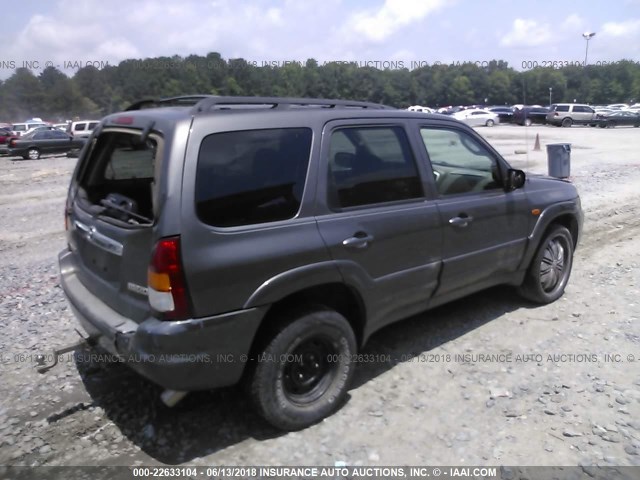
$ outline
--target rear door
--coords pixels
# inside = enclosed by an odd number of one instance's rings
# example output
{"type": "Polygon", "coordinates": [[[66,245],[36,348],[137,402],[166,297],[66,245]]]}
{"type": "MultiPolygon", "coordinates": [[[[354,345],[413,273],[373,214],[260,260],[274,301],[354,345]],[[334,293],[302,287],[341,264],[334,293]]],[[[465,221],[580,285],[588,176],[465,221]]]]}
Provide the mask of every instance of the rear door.
{"type": "Polygon", "coordinates": [[[424,310],[437,284],[442,243],[437,206],[431,201],[427,200],[421,174],[403,123],[376,122],[368,120],[355,126],[344,122],[331,122],[324,128],[320,170],[318,199],[323,204],[317,215],[318,228],[332,257],[337,263],[346,282],[365,295],[370,330],[374,330],[396,319],[424,310]]]}
{"type": "Polygon", "coordinates": [[[436,182],[438,206],[443,237],[443,268],[437,296],[456,296],[468,289],[473,290],[507,276],[516,271],[524,253],[529,218],[527,198],[523,190],[504,192],[501,177],[507,167],[481,138],[468,130],[454,126],[437,126],[421,125],[420,132],[436,182]]]}
{"type": "Polygon", "coordinates": [[[140,141],[140,130],[131,129],[105,128],[85,156],[78,170],[77,191],[72,202],[68,224],[68,241],[74,257],[78,277],[86,288],[117,312],[136,321],[145,319],[149,311],[147,295],[147,271],[152,247],[153,201],[153,191],[157,175],[156,153],[162,149],[163,140],[159,135],[153,134],[144,142],[140,141]]]}

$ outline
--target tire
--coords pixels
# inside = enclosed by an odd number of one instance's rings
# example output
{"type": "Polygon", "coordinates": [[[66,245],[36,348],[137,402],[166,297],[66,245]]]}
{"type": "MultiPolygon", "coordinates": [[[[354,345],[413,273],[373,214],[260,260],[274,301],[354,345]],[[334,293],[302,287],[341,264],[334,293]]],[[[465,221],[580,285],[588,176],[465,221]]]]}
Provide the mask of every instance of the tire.
{"type": "Polygon", "coordinates": [[[610,128],[615,128],[617,124],[616,123],[615,121],[612,121],[608,122],[607,126],[610,128]]]}
{"type": "Polygon", "coordinates": [[[323,419],[335,411],[344,401],[355,367],[351,357],[357,350],[355,335],[349,323],[341,314],[323,307],[317,307],[311,310],[293,312],[283,320],[278,332],[270,339],[257,360],[250,385],[251,396],[260,414],[271,424],[277,428],[289,431],[305,428],[323,419]]]}
{"type": "Polygon", "coordinates": [[[531,126],[532,124],[532,120],[530,118],[526,118],[528,119],[525,119],[524,124],[526,126],[531,126]]]}
{"type": "Polygon", "coordinates": [[[36,148],[29,148],[26,155],[24,158],[27,159],[36,160],[40,158],[40,151],[36,148]]]}
{"type": "Polygon", "coordinates": [[[562,120],[562,124],[561,122],[562,127],[571,127],[573,122],[572,119],[567,117],[562,120]]]}
{"type": "Polygon", "coordinates": [[[528,269],[523,283],[519,288],[519,293],[525,298],[535,303],[544,304],[552,303],[563,295],[570,276],[573,260],[573,240],[569,231],[563,226],[555,225],[543,239],[528,269]]]}
{"type": "Polygon", "coordinates": [[[496,124],[495,123],[493,120],[489,119],[488,121],[487,119],[486,126],[488,127],[492,127],[496,124]]]}

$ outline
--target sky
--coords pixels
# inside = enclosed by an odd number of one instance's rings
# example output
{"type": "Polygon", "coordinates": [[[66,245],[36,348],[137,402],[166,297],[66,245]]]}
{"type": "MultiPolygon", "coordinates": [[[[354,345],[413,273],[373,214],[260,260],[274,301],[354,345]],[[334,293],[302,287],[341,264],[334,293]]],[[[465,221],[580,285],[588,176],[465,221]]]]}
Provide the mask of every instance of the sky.
{"type": "Polygon", "coordinates": [[[543,0],[533,1],[495,0],[337,0],[307,1],[281,0],[137,0],[133,1],[113,0],[21,0],[3,9],[0,36],[0,79],[6,79],[20,66],[30,66],[35,74],[51,64],[70,75],[88,63],[95,66],[116,65],[122,60],[218,52],[226,59],[240,57],[259,65],[268,62],[276,65],[286,61],[304,61],[313,57],[321,63],[332,61],[355,61],[362,65],[414,68],[421,65],[473,62],[480,65],[493,59],[506,61],[514,68],[522,70],[535,65],[548,66],[556,62],[584,62],[587,44],[582,35],[586,30],[597,34],[588,43],[588,64],[626,59],[640,63],[640,0],[543,0]]]}

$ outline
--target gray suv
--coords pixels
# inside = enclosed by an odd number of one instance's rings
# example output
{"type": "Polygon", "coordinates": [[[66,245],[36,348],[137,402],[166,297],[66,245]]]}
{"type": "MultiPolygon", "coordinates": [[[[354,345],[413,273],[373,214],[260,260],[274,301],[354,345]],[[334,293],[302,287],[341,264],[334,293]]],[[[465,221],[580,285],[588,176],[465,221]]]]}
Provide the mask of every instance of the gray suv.
{"type": "Polygon", "coordinates": [[[587,104],[577,104],[563,103],[551,105],[550,110],[546,117],[547,123],[553,125],[565,127],[569,127],[575,124],[578,125],[588,125],[595,126],[598,122],[597,116],[595,110],[587,104]]]}
{"type": "Polygon", "coordinates": [[[246,97],[193,96],[143,102],[104,118],[83,150],[71,181],[65,212],[68,246],[59,255],[62,286],[90,342],[116,355],[143,376],[165,388],[164,403],[175,404],[186,392],[245,383],[259,412],[278,429],[301,429],[331,414],[344,401],[358,358],[357,351],[375,331],[406,317],[501,283],[516,286],[526,298],[539,303],[553,302],[565,292],[583,219],[578,193],[571,183],[514,170],[478,133],[462,123],[445,116],[405,111],[370,103],[335,100],[246,97]]]}

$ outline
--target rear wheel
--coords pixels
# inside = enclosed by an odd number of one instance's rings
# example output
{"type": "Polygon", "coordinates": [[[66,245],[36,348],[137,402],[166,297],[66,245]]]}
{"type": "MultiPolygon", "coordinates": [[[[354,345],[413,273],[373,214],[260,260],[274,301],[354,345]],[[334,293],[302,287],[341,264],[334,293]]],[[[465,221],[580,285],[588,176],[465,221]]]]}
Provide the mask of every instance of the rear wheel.
{"type": "Polygon", "coordinates": [[[352,362],[352,356],[357,350],[355,336],[349,323],[343,316],[332,310],[318,307],[312,310],[292,313],[282,322],[278,332],[268,343],[258,358],[250,385],[252,398],[262,416],[275,427],[285,430],[299,430],[317,422],[334,412],[344,400],[355,366],[352,362]]]}
{"type": "Polygon", "coordinates": [[[571,118],[564,118],[562,121],[562,126],[565,127],[571,127],[573,122],[571,118]]]}
{"type": "Polygon", "coordinates": [[[524,124],[526,126],[531,126],[532,124],[532,120],[530,118],[526,118],[528,119],[525,119],[524,124]]]}
{"type": "Polygon", "coordinates": [[[493,120],[489,119],[488,121],[487,119],[486,126],[489,127],[493,127],[495,123],[493,120]]]}
{"type": "Polygon", "coordinates": [[[524,297],[536,303],[545,304],[553,302],[563,295],[570,276],[573,258],[573,240],[569,231],[564,226],[556,225],[546,235],[540,245],[529,267],[523,283],[519,288],[519,293],[524,297]]]}
{"type": "Polygon", "coordinates": [[[611,128],[615,128],[617,124],[616,123],[615,121],[612,121],[608,122],[608,127],[611,128]]]}
{"type": "Polygon", "coordinates": [[[29,148],[26,155],[24,158],[27,159],[36,160],[40,158],[40,151],[36,148],[29,148]]]}

